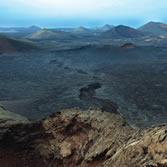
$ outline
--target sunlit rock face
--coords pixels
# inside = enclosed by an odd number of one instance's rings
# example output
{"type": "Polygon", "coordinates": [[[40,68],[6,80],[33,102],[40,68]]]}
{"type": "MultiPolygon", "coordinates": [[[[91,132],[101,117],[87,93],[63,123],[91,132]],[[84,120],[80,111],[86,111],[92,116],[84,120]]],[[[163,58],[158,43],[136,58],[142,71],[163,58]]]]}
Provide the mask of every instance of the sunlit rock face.
{"type": "Polygon", "coordinates": [[[8,131],[3,135],[0,141],[0,163],[3,167],[12,166],[22,167],[25,166],[34,167],[38,166],[43,167],[88,167],[118,167],[123,166],[127,167],[132,166],[139,166],[144,167],[148,166],[157,167],[165,167],[167,164],[166,158],[167,148],[167,126],[163,125],[148,129],[140,130],[131,128],[122,115],[112,113],[104,112],[90,108],[89,110],[81,111],[78,107],[57,112],[42,120],[31,123],[22,123],[9,127],[8,131]]]}

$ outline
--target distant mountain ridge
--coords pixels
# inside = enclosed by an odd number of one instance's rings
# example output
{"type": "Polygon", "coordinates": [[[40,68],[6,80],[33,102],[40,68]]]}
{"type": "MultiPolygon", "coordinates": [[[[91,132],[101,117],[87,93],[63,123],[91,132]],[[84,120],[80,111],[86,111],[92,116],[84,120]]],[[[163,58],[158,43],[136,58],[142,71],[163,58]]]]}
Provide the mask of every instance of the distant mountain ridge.
{"type": "Polygon", "coordinates": [[[82,26],[75,28],[54,28],[53,30],[61,31],[65,32],[69,32],[73,34],[74,35],[84,37],[88,37],[101,34],[102,33],[108,30],[109,30],[114,27],[113,25],[105,24],[105,25],[101,27],[91,28],[86,28],[82,26]]]}
{"type": "Polygon", "coordinates": [[[35,40],[60,40],[71,39],[75,39],[75,38],[71,33],[62,31],[59,31],[51,29],[40,29],[40,30],[27,36],[26,38],[28,39],[35,40]]]}
{"type": "Polygon", "coordinates": [[[63,39],[84,38],[89,38],[96,37],[100,36],[104,38],[136,38],[144,36],[148,36],[152,35],[162,37],[162,38],[166,36],[167,38],[167,24],[159,22],[155,22],[151,21],[143,25],[136,29],[125,25],[121,25],[115,26],[107,24],[104,25],[100,27],[92,28],[87,28],[82,26],[75,28],[41,28],[37,26],[23,27],[10,27],[4,28],[6,27],[0,27],[0,33],[4,34],[10,37],[19,37],[23,38],[25,37],[31,39],[36,38],[41,39],[39,38],[46,39],[63,39]],[[45,31],[43,30],[48,30],[50,31],[45,31]]]}
{"type": "Polygon", "coordinates": [[[38,31],[29,35],[26,37],[27,39],[40,40],[68,40],[86,37],[92,37],[94,35],[92,31],[93,30],[88,29],[84,27],[79,27],[77,28],[73,28],[75,29],[69,28],[68,30],[68,28],[48,29],[41,29],[38,31]]]}
{"type": "Polygon", "coordinates": [[[96,31],[104,32],[109,30],[114,27],[113,25],[105,24],[104,26],[96,28],[96,31]]]}
{"type": "Polygon", "coordinates": [[[36,26],[32,26],[28,27],[0,27],[0,33],[3,34],[14,37],[23,37],[35,32],[39,31],[41,28],[36,26]]]}
{"type": "Polygon", "coordinates": [[[22,32],[26,32],[24,31],[29,32],[31,33],[39,30],[42,28],[35,26],[31,26],[29,27],[0,27],[0,32],[9,32],[7,31],[11,32],[9,31],[22,32]]]}
{"type": "Polygon", "coordinates": [[[93,36],[93,34],[91,30],[91,29],[86,28],[82,26],[81,26],[77,28],[72,30],[72,31],[69,32],[78,37],[88,37],[93,36]]]}
{"type": "Polygon", "coordinates": [[[111,29],[107,31],[102,34],[102,37],[111,38],[134,38],[144,36],[144,33],[140,31],[130,27],[122,25],[120,25],[115,27],[114,27],[111,29]]]}
{"type": "Polygon", "coordinates": [[[163,35],[167,36],[167,24],[165,24],[160,22],[156,22],[150,21],[152,22],[147,23],[137,29],[143,32],[149,33],[155,35],[163,35]]]}

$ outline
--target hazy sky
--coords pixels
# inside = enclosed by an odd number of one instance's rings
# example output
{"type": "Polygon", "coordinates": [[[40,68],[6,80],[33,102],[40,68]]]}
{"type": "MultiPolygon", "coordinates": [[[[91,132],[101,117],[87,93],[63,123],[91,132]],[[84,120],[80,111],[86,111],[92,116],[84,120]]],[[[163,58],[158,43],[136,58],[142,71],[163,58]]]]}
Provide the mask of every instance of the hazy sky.
{"type": "Polygon", "coordinates": [[[106,23],[116,25],[120,24],[124,24],[135,27],[145,23],[149,21],[158,21],[167,22],[167,11],[166,13],[167,5],[167,0],[0,0],[0,26],[20,26],[37,25],[45,27],[71,27],[82,26],[93,27],[102,25],[106,23]]]}

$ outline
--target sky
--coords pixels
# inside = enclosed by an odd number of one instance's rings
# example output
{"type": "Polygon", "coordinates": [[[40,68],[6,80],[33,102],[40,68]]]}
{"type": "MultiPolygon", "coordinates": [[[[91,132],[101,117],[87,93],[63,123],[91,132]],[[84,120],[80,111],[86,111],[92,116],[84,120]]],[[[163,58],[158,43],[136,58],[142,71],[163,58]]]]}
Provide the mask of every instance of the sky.
{"type": "Polygon", "coordinates": [[[134,27],[137,27],[145,23],[150,21],[167,22],[167,11],[166,13],[167,5],[167,0],[0,0],[0,26],[26,26],[35,25],[43,27],[79,27],[77,26],[93,27],[100,26],[105,24],[118,25],[122,25],[122,24],[134,27]]]}

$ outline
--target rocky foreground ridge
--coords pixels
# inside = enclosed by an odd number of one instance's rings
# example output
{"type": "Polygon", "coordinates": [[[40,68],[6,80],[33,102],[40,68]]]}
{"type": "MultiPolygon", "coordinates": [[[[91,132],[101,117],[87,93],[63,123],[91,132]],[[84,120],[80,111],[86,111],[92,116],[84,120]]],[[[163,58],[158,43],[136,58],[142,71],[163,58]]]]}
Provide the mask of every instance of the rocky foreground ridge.
{"type": "MultiPolygon", "coordinates": [[[[1,118],[0,127],[1,136],[0,141],[0,167],[167,167],[167,125],[161,125],[157,127],[141,130],[130,127],[122,115],[114,113],[103,112],[95,109],[90,109],[86,111],[82,111],[77,108],[59,111],[42,120],[34,122],[30,122],[24,118],[18,124],[18,115],[17,117],[17,121],[10,122],[11,118],[9,116],[10,127],[5,126],[5,132],[3,126],[4,123],[1,118]]],[[[3,109],[1,106],[1,112],[3,109]]]]}

